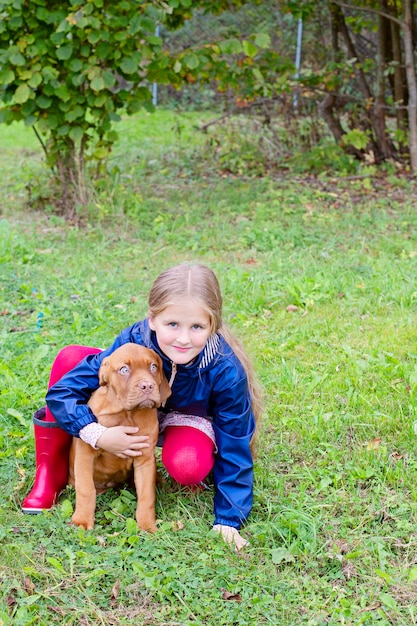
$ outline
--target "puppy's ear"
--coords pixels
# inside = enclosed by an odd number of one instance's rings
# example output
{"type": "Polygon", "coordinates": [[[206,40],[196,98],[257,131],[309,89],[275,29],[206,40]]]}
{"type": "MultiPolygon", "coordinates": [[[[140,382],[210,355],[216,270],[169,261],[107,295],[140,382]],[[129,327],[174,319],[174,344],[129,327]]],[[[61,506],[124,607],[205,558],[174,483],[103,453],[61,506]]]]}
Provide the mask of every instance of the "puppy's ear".
{"type": "Polygon", "coordinates": [[[99,382],[100,386],[104,386],[108,384],[109,378],[110,368],[109,357],[107,357],[103,359],[99,372],[99,382]]]}
{"type": "Polygon", "coordinates": [[[163,407],[166,401],[171,394],[171,389],[165,376],[163,369],[163,364],[161,359],[159,356],[155,355],[159,364],[160,371],[161,381],[159,385],[159,389],[161,401],[161,406],[163,407]]]}
{"type": "Polygon", "coordinates": [[[161,402],[161,406],[164,406],[165,403],[168,398],[171,394],[172,393],[167,380],[163,372],[162,373],[162,379],[159,390],[160,392],[161,402]]]}

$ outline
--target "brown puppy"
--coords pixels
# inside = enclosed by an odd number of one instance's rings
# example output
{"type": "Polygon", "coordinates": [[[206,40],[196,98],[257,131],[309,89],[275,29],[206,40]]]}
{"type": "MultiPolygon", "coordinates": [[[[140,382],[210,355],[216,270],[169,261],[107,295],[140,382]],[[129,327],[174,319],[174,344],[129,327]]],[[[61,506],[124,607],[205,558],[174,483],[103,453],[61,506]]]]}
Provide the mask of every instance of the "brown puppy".
{"type": "Polygon", "coordinates": [[[88,403],[99,423],[107,427],[122,425],[139,426],[139,434],[149,436],[149,448],[142,449],[142,455],[124,459],[101,449],[95,450],[88,444],[74,436],[70,451],[69,474],[69,484],[75,485],[76,495],[76,505],[72,519],[73,523],[86,529],[93,529],[96,504],[96,493],[100,493],[127,480],[133,471],[137,497],[136,518],[139,528],[151,532],[156,532],[155,509],[155,496],[156,464],[154,452],[158,437],[157,408],[172,394],[162,369],[162,361],[154,351],[132,343],[123,345],[103,360],[99,373],[100,386],[92,395],[88,403]]]}

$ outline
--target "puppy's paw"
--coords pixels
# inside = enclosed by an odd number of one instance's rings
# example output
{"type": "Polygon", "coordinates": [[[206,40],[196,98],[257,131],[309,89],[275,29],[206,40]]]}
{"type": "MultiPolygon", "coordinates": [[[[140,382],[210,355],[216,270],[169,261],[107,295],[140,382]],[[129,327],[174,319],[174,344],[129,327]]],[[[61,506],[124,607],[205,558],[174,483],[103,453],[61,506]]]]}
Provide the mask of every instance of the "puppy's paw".
{"type": "Polygon", "coordinates": [[[139,529],[150,533],[154,533],[158,530],[156,525],[155,520],[147,519],[143,517],[137,517],[137,521],[139,529]]]}
{"type": "Polygon", "coordinates": [[[80,515],[75,511],[71,519],[71,523],[76,526],[82,527],[85,530],[92,530],[94,527],[94,518],[90,519],[84,517],[80,515]]]}
{"type": "Polygon", "coordinates": [[[152,534],[156,533],[157,531],[158,530],[156,525],[151,525],[143,527],[141,526],[139,527],[140,529],[152,534]]]}

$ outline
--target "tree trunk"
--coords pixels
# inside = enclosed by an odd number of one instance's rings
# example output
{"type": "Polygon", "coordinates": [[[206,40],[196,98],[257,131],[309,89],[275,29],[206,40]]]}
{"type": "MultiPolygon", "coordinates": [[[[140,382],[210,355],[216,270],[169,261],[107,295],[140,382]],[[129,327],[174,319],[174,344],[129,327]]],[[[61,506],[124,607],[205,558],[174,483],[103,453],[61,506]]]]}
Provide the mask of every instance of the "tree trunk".
{"type": "Polygon", "coordinates": [[[392,55],[394,63],[394,99],[396,110],[397,128],[401,130],[405,130],[407,124],[405,106],[407,102],[407,96],[404,84],[405,80],[402,55],[399,25],[395,22],[391,20],[391,26],[392,55]]]}
{"type": "MultiPolygon", "coordinates": [[[[387,33],[386,28],[388,24],[387,17],[381,14],[379,18],[378,45],[377,86],[376,97],[372,92],[360,63],[356,62],[354,67],[360,90],[365,101],[364,113],[361,122],[365,130],[371,131],[367,151],[373,153],[374,160],[378,163],[388,158],[395,158],[397,154],[393,142],[389,139],[386,128],[385,113],[386,108],[384,67],[386,39],[387,33]]],[[[331,14],[333,18],[337,14],[337,22],[347,50],[348,59],[356,59],[360,58],[347,26],[345,17],[340,6],[333,2],[337,7],[331,7],[331,14]]],[[[381,8],[384,8],[386,0],[381,0],[381,8]]],[[[357,7],[352,6],[353,10],[357,7]]]]}
{"type": "Polygon", "coordinates": [[[59,203],[60,210],[65,219],[72,222],[78,223],[88,204],[91,195],[88,190],[84,160],[84,155],[86,139],[83,137],[78,152],[73,140],[67,140],[64,148],[61,142],[56,144],[61,148],[56,150],[55,163],[55,176],[58,188],[61,192],[59,203]]]}
{"type": "MultiPolygon", "coordinates": [[[[340,102],[340,98],[334,94],[327,94],[323,101],[319,103],[318,108],[319,114],[326,123],[335,140],[339,145],[343,145],[343,136],[345,132],[340,122],[340,120],[335,114],[335,110],[341,109],[340,102]]],[[[351,145],[345,145],[343,148],[346,153],[354,156],[360,160],[363,160],[364,156],[364,151],[358,149],[351,145]]]]}
{"type": "Polygon", "coordinates": [[[413,40],[412,0],[404,0],[404,26],[403,31],[404,51],[407,81],[409,94],[408,107],[409,142],[410,162],[411,169],[414,174],[417,170],[417,84],[414,60],[413,40]]]}
{"type": "MultiPolygon", "coordinates": [[[[371,153],[377,163],[383,161],[384,155],[378,143],[378,136],[373,121],[374,116],[372,112],[373,108],[373,96],[365,75],[358,60],[354,67],[356,77],[358,81],[360,90],[365,101],[363,116],[360,122],[361,129],[365,131],[369,137],[369,142],[366,151],[360,153],[363,160],[364,152],[371,153]]],[[[340,7],[331,1],[330,6],[330,13],[332,21],[332,30],[337,30],[341,34],[347,50],[348,59],[360,59],[353,42],[346,24],[344,15],[340,7]]],[[[326,107],[322,107],[323,112],[326,107]]]]}
{"type": "MultiPolygon", "coordinates": [[[[386,67],[385,62],[388,55],[387,44],[390,34],[390,24],[386,16],[378,14],[378,44],[377,67],[376,91],[374,104],[371,113],[372,124],[380,151],[383,159],[394,158],[397,156],[395,146],[387,134],[386,121],[386,100],[385,96],[386,88],[385,71],[386,67]]],[[[381,4],[384,11],[387,10],[387,1],[383,0],[381,4]]]]}

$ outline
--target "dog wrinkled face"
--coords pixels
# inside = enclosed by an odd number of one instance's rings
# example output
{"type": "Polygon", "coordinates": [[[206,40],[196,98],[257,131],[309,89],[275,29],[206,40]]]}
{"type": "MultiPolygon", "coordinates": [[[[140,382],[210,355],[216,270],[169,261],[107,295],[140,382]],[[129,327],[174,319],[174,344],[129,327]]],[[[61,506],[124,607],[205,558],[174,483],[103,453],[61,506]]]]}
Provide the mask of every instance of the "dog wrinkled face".
{"type": "Polygon", "coordinates": [[[103,360],[99,374],[100,385],[107,385],[115,394],[125,410],[132,410],[136,408],[155,408],[160,406],[171,393],[163,372],[161,359],[154,351],[135,344],[125,344],[103,360]]]}

